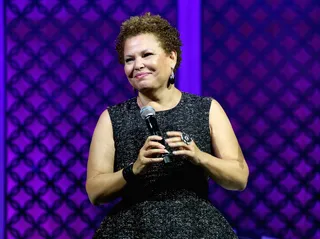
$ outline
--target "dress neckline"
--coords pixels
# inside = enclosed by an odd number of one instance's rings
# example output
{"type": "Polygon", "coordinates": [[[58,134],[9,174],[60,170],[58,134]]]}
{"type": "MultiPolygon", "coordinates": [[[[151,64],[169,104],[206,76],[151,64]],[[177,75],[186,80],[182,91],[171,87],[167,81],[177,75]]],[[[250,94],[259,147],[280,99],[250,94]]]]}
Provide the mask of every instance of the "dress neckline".
{"type": "MultiPolygon", "coordinates": [[[[171,108],[166,110],[156,111],[157,114],[160,114],[170,112],[180,107],[180,106],[184,100],[185,96],[185,93],[181,91],[181,96],[179,101],[175,106],[171,108]]],[[[134,103],[135,101],[135,105],[139,110],[140,111],[141,109],[138,104],[137,102],[137,98],[136,96],[134,103]]]]}

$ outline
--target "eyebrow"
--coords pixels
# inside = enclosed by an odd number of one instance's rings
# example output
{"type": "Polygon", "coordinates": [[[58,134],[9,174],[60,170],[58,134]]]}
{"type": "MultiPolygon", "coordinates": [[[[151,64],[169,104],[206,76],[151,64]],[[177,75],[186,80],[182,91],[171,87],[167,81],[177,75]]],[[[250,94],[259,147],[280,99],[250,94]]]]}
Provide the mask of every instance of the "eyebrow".
{"type": "MultiPolygon", "coordinates": [[[[147,52],[152,51],[151,49],[147,49],[142,51],[139,53],[143,54],[147,52]]],[[[125,58],[128,57],[133,57],[133,55],[126,55],[125,58]]]]}

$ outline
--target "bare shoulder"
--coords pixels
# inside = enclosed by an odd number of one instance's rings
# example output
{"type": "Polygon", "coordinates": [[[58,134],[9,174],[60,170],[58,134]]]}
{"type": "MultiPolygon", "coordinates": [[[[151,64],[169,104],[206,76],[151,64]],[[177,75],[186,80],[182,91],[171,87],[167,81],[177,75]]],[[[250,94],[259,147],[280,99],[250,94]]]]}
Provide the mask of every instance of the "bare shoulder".
{"type": "Polygon", "coordinates": [[[223,158],[233,158],[238,156],[240,148],[239,144],[233,129],[230,121],[227,115],[222,107],[219,102],[214,99],[212,99],[210,110],[209,119],[210,131],[212,142],[212,146],[217,156],[223,158]]]}
{"type": "Polygon", "coordinates": [[[95,142],[96,140],[100,141],[102,140],[109,144],[112,143],[113,145],[113,132],[111,119],[109,113],[107,109],[101,113],[101,114],[95,127],[93,134],[92,141],[91,143],[97,143],[95,142]]]}
{"type": "Polygon", "coordinates": [[[109,129],[109,127],[112,131],[112,128],[111,119],[107,108],[106,110],[103,111],[100,116],[95,129],[96,132],[97,127],[101,127],[105,129],[109,129]]]}
{"type": "Polygon", "coordinates": [[[108,110],[104,110],[101,114],[94,130],[90,146],[88,164],[87,172],[88,172],[87,178],[93,177],[101,173],[113,172],[114,157],[115,149],[114,145],[112,125],[110,116],[108,110]]]}
{"type": "Polygon", "coordinates": [[[213,99],[212,98],[210,109],[209,118],[210,126],[218,127],[221,124],[225,124],[231,126],[229,119],[223,108],[219,102],[217,100],[213,99]]]}

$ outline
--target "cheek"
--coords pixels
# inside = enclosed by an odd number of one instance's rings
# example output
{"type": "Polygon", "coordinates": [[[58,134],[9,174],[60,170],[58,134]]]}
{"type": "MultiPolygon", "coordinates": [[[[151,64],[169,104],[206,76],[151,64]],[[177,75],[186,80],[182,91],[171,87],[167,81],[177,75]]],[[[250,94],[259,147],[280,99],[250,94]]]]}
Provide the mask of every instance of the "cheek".
{"type": "Polygon", "coordinates": [[[155,56],[149,59],[145,62],[145,66],[150,70],[153,71],[157,71],[162,68],[163,60],[161,57],[157,57],[155,56]]]}
{"type": "Polygon", "coordinates": [[[127,76],[128,78],[131,73],[131,67],[127,65],[124,66],[124,71],[126,76],[127,76]]]}
{"type": "Polygon", "coordinates": [[[158,68],[161,69],[163,70],[161,71],[166,71],[167,68],[170,68],[168,62],[167,58],[163,57],[161,58],[159,58],[157,64],[158,68]]]}
{"type": "Polygon", "coordinates": [[[150,61],[149,62],[149,66],[155,69],[160,67],[159,66],[160,59],[154,59],[150,61]]]}

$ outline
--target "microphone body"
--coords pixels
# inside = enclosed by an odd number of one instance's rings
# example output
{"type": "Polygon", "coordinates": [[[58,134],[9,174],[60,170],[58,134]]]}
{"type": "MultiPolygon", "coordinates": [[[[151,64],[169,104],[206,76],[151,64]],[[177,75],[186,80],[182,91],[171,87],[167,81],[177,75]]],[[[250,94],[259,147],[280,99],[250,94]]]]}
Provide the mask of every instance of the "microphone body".
{"type": "Polygon", "coordinates": [[[149,131],[151,135],[155,135],[163,137],[161,138],[163,139],[159,142],[164,145],[166,149],[169,153],[162,154],[162,156],[164,159],[164,163],[168,163],[172,162],[171,156],[172,154],[171,148],[166,144],[164,137],[161,132],[158,125],[157,121],[155,117],[155,110],[150,106],[145,106],[147,107],[143,107],[140,112],[141,116],[145,121],[147,125],[149,131]]]}
{"type": "Polygon", "coordinates": [[[150,115],[146,116],[145,120],[150,133],[150,134],[155,135],[162,136],[161,131],[159,129],[156,118],[155,119],[154,115],[150,115]]]}

